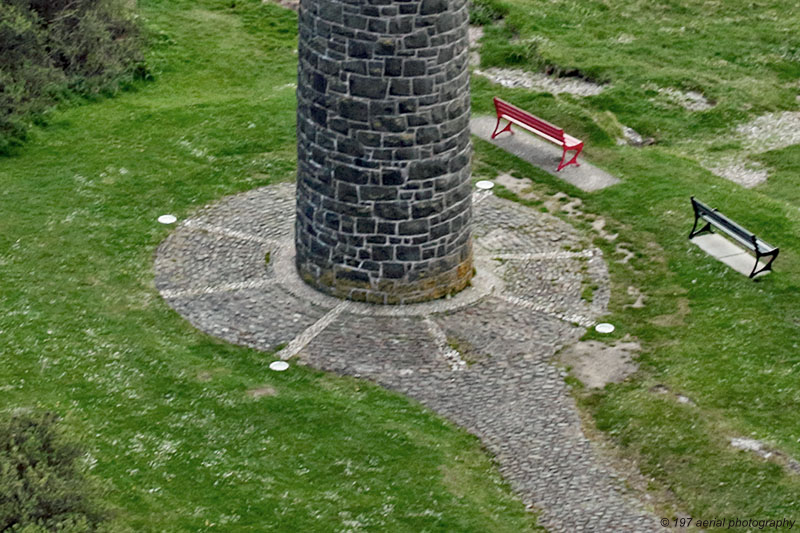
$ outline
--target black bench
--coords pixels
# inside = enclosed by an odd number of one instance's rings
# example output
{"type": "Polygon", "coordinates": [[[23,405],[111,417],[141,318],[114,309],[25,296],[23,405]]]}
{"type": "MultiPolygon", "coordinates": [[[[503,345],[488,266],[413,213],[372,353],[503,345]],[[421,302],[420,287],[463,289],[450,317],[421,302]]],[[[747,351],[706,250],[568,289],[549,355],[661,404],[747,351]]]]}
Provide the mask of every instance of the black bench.
{"type": "Polygon", "coordinates": [[[691,197],[695,218],[694,225],[688,239],[704,232],[712,232],[711,225],[717,228],[737,242],[754,253],[756,257],[756,262],[749,276],[751,278],[760,273],[771,269],[771,265],[779,253],[779,249],[770,245],[745,228],[734,222],[714,209],[691,197]],[[760,257],[771,257],[763,268],[757,270],[760,257]],[[701,218],[707,223],[697,231],[697,226],[701,218]]]}

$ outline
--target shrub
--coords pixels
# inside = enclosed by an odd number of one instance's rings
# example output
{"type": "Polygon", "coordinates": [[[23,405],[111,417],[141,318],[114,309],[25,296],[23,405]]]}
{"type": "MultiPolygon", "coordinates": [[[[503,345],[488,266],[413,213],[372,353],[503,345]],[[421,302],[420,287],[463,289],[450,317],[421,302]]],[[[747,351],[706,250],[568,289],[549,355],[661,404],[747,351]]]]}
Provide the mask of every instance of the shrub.
{"type": "Polygon", "coordinates": [[[13,416],[0,421],[0,532],[33,533],[56,531],[67,533],[96,532],[105,519],[105,512],[99,503],[100,492],[81,467],[84,454],[78,446],[64,437],[58,426],[58,417],[51,413],[33,415],[13,416]]]}
{"type": "Polygon", "coordinates": [[[90,95],[114,91],[140,71],[141,60],[139,31],[132,16],[120,0],[0,0],[2,7],[0,11],[0,154],[7,153],[23,141],[28,124],[67,94],[90,95]]]}

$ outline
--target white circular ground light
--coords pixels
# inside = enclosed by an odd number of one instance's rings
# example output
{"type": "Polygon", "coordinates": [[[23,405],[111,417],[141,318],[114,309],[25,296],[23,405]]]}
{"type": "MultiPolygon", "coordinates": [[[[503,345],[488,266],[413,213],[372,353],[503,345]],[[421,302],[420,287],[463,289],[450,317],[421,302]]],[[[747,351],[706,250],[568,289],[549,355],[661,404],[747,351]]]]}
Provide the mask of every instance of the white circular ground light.
{"type": "Polygon", "coordinates": [[[173,215],[162,215],[157,218],[159,223],[166,224],[172,224],[176,222],[177,218],[173,215]]]}
{"type": "Polygon", "coordinates": [[[600,323],[595,326],[595,330],[600,333],[604,333],[605,334],[613,332],[615,329],[614,325],[613,325],[609,323],[600,323]]]}
{"type": "Polygon", "coordinates": [[[288,369],[289,368],[289,364],[287,362],[283,361],[273,361],[269,366],[270,369],[274,371],[284,371],[288,369]]]}
{"type": "Polygon", "coordinates": [[[481,180],[476,183],[476,187],[479,189],[484,190],[488,190],[493,188],[494,184],[492,181],[486,180],[481,180]]]}

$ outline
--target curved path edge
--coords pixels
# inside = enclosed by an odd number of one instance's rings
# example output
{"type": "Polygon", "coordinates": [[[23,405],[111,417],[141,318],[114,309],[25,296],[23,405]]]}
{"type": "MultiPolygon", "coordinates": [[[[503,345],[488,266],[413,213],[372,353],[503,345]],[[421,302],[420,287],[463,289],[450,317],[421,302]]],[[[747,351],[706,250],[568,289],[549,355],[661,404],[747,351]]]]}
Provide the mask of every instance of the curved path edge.
{"type": "Polygon", "coordinates": [[[527,505],[541,509],[540,523],[553,532],[597,531],[641,532],[660,531],[655,518],[640,503],[622,491],[618,476],[598,455],[582,431],[577,409],[561,372],[550,360],[561,347],[575,342],[606,309],[609,297],[608,275],[601,251],[592,247],[566,222],[482,192],[474,194],[474,243],[477,271],[473,286],[446,300],[403,306],[380,306],[334,299],[304,285],[293,269],[294,185],[284,184],[262,188],[222,199],[180,224],[158,249],[155,260],[156,286],[167,302],[199,329],[228,341],[267,351],[278,351],[279,358],[295,357],[314,368],[372,380],[417,400],[476,435],[496,457],[501,472],[527,505]],[[598,286],[591,304],[579,298],[586,282],[598,286]]]}

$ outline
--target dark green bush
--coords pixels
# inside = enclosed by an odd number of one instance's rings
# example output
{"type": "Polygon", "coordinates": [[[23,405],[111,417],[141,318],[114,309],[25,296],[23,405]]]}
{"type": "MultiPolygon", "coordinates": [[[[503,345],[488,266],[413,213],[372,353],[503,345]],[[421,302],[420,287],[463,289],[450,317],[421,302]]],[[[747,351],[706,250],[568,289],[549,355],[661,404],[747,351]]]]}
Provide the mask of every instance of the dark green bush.
{"type": "Polygon", "coordinates": [[[133,16],[120,0],[0,0],[0,154],[7,153],[23,141],[28,124],[65,96],[72,94],[88,96],[115,91],[141,71],[141,58],[139,32],[133,16]]]}
{"type": "Polygon", "coordinates": [[[0,532],[33,533],[56,531],[63,533],[97,532],[106,518],[106,514],[99,503],[101,495],[95,484],[84,472],[82,461],[84,454],[80,447],[66,439],[58,427],[58,417],[51,413],[33,415],[13,416],[0,420],[0,532]]]}

